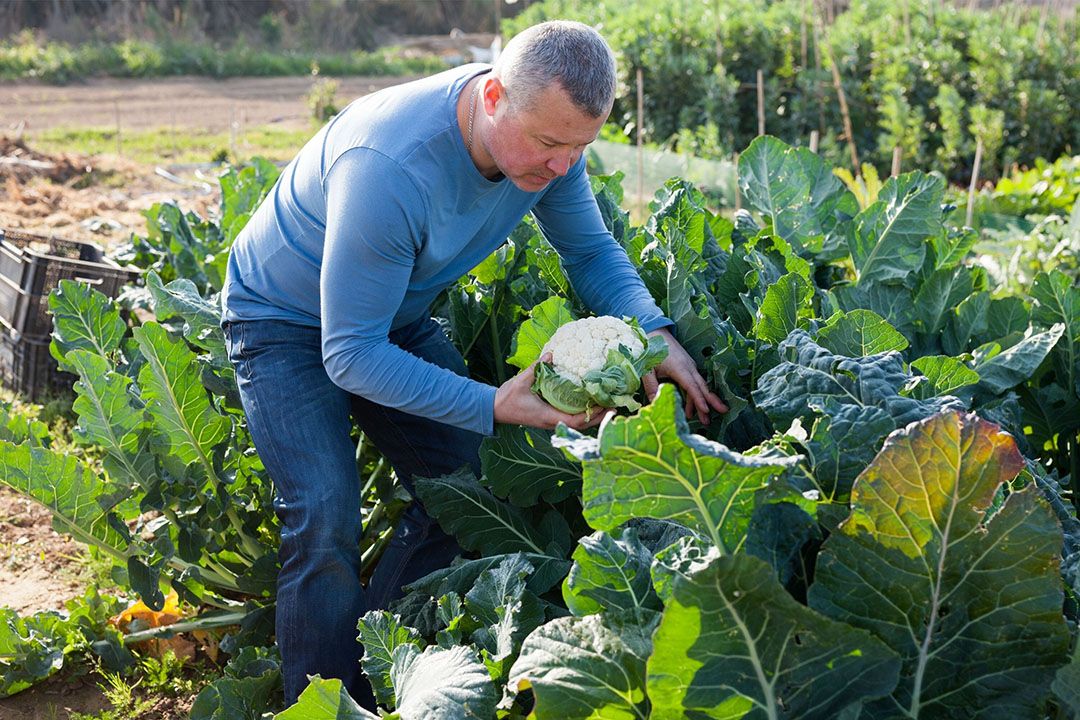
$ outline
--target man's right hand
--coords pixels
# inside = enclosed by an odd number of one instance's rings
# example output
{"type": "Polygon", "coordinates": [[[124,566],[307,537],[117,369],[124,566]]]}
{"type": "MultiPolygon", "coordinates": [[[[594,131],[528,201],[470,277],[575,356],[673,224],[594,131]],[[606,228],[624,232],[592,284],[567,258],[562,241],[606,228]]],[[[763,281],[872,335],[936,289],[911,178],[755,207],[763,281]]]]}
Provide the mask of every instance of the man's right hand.
{"type": "MultiPolygon", "coordinates": [[[[496,423],[525,425],[552,431],[560,422],[576,430],[580,430],[599,425],[606,416],[614,411],[596,408],[587,420],[585,413],[570,415],[557,410],[532,391],[536,362],[505,382],[497,389],[494,404],[494,419],[496,423]]],[[[550,362],[551,354],[547,353],[537,362],[550,362]]]]}

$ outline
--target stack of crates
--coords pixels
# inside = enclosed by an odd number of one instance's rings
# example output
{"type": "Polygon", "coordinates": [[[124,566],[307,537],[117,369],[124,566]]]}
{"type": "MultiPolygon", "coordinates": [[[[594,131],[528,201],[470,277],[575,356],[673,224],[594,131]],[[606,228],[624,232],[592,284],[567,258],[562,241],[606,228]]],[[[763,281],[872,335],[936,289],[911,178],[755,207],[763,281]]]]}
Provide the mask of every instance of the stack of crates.
{"type": "Polygon", "coordinates": [[[138,278],[138,272],[123,268],[104,256],[102,249],[94,244],[29,233],[19,230],[0,228],[0,382],[31,400],[39,399],[50,391],[69,390],[75,378],[69,374],[60,372],[49,350],[53,322],[48,310],[48,295],[64,279],[86,283],[110,297],[116,297],[122,287],[138,278]]]}

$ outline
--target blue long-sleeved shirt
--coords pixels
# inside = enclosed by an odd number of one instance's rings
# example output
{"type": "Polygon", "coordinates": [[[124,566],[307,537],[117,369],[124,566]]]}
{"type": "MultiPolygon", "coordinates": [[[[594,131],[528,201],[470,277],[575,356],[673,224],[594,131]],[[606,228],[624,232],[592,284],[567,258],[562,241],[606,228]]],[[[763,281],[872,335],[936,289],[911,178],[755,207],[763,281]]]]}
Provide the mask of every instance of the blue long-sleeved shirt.
{"type": "Polygon", "coordinates": [[[344,389],[378,403],[482,433],[492,433],[495,389],[427,362],[389,342],[388,333],[422,317],[439,293],[500,246],[529,211],[560,255],[570,279],[582,299],[598,314],[636,316],[645,331],[671,324],[654,303],[624,252],[606,230],[589,186],[584,159],[536,194],[522,191],[505,178],[489,181],[475,167],[464,145],[456,111],[459,94],[469,80],[489,67],[469,65],[368,95],[353,102],[300,150],[238,237],[232,249],[223,296],[224,320],[277,319],[322,328],[323,362],[331,379],[344,389]]]}

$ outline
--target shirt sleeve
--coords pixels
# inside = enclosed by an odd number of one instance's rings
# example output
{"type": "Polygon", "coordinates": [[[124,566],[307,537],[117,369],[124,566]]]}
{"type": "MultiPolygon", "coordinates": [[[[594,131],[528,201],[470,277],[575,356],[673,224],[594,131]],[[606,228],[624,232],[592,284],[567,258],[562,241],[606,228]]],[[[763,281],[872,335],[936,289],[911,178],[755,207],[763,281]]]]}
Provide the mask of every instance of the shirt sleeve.
{"type": "Polygon", "coordinates": [[[348,391],[382,405],[487,435],[493,431],[494,395],[497,388],[480,383],[429,362],[389,342],[393,319],[404,298],[424,233],[425,202],[411,181],[395,162],[375,151],[358,148],[350,150],[337,159],[323,181],[326,198],[326,232],[320,275],[320,290],[323,361],[331,381],[348,391]]]}
{"type": "Polygon", "coordinates": [[[559,254],[573,287],[587,305],[597,314],[636,318],[642,329],[647,332],[674,324],[657,306],[625,252],[605,226],[585,171],[586,162],[584,154],[567,175],[556,182],[533,209],[533,214],[542,232],[559,254]]]}

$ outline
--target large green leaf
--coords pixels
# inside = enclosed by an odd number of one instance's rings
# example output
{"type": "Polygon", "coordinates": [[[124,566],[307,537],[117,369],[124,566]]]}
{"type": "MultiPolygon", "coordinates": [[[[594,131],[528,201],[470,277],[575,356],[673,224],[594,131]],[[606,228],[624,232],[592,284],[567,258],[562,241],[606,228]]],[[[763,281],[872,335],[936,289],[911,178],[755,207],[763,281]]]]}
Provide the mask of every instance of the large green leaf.
{"type": "Polygon", "coordinates": [[[849,313],[860,309],[869,310],[884,318],[890,325],[907,338],[914,337],[915,328],[914,300],[912,290],[901,284],[892,284],[871,283],[867,285],[854,285],[850,284],[838,285],[830,289],[829,294],[833,302],[838,309],[849,313]]]}
{"type": "Polygon", "coordinates": [[[316,674],[308,686],[301,694],[295,704],[274,716],[274,720],[378,720],[379,716],[364,709],[353,700],[343,686],[341,680],[334,678],[324,680],[316,674]]]}
{"type": "Polygon", "coordinates": [[[221,316],[221,309],[216,302],[210,302],[201,296],[195,283],[182,277],[165,285],[156,272],[150,271],[146,276],[146,284],[154,301],[154,310],[158,320],[165,320],[175,316],[182,318],[184,322],[183,334],[186,339],[193,344],[210,352],[217,357],[224,359],[224,336],[220,326],[221,316]]]}
{"type": "Polygon", "coordinates": [[[870,310],[857,309],[846,313],[842,311],[833,314],[817,332],[815,339],[818,344],[836,354],[851,357],[863,357],[893,350],[902,351],[908,347],[908,340],[879,315],[870,310]]]}
{"type": "Polygon", "coordinates": [[[99,546],[118,559],[128,556],[129,542],[110,521],[109,510],[98,503],[99,499],[107,497],[116,489],[104,482],[73,455],[64,455],[48,449],[0,441],[0,482],[39,502],[53,513],[53,527],[86,544],[99,546]]]}
{"type": "Polygon", "coordinates": [[[842,404],[830,399],[821,404],[810,404],[818,416],[804,445],[810,458],[815,483],[825,499],[833,500],[846,498],[856,477],[874,457],[882,439],[895,429],[896,425],[890,414],[880,407],[842,404]]]}
{"type": "Polygon", "coordinates": [[[545,621],[545,613],[538,597],[527,589],[527,581],[534,568],[520,555],[508,557],[497,566],[484,572],[466,595],[464,604],[469,614],[482,625],[472,633],[471,639],[481,650],[482,658],[492,679],[501,685],[506,680],[510,667],[517,656],[523,638],[545,621]]]}
{"type": "Polygon", "coordinates": [[[829,619],[796,602],[779,583],[767,563],[748,555],[714,557],[694,574],[675,573],[661,623],[653,637],[654,651],[648,662],[648,692],[653,704],[653,718],[715,717],[820,720],[835,718],[847,708],[890,693],[895,685],[900,664],[895,654],[869,633],[829,619]]]}
{"type": "Polygon", "coordinates": [[[975,290],[973,272],[970,268],[962,267],[941,269],[934,272],[922,282],[914,298],[915,326],[923,333],[930,335],[939,333],[957,307],[975,290]]]}
{"type": "Polygon", "coordinates": [[[195,356],[182,341],[171,339],[165,329],[156,323],[148,323],[134,329],[133,334],[147,362],[139,371],[139,381],[147,408],[153,419],[156,436],[169,454],[186,466],[197,462],[208,478],[215,476],[212,458],[214,446],[226,439],[230,431],[230,422],[212,407],[207,393],[199,378],[199,371],[195,356]]]}
{"type": "Polygon", "coordinates": [[[838,222],[837,214],[854,215],[857,210],[856,200],[819,156],[805,148],[792,148],[775,137],[764,136],[755,139],[739,157],[738,170],[740,189],[748,205],[764,215],[771,221],[773,232],[801,250],[821,246],[821,237],[833,230],[838,222]]]}
{"type": "Polygon", "coordinates": [[[495,707],[498,699],[490,676],[472,648],[463,646],[447,649],[428,647],[422,651],[416,645],[404,644],[394,650],[391,674],[398,709],[391,717],[401,720],[490,720],[495,714],[495,707]]]}
{"type": "Polygon", "coordinates": [[[1061,338],[1064,331],[1064,325],[1059,323],[1044,332],[1031,334],[1016,344],[1002,351],[989,353],[981,358],[973,368],[980,376],[979,385],[996,394],[1001,393],[1029,379],[1061,338]]]}
{"type": "Polygon", "coordinates": [[[812,300],[813,296],[813,289],[802,276],[795,273],[787,273],[769,286],[755,319],[754,333],[760,340],[777,344],[806,320],[813,316],[812,300]]]}
{"type": "Polygon", "coordinates": [[[1058,670],[1056,677],[1052,684],[1052,689],[1065,707],[1076,717],[1080,717],[1080,658],[1074,657],[1072,661],[1058,670]]]}
{"type": "MultiPolygon", "coordinates": [[[[514,555],[495,555],[474,560],[461,561],[448,568],[436,571],[405,586],[407,592],[423,593],[436,598],[451,592],[463,595],[473,586],[482,573],[501,564],[507,558],[514,555]]],[[[538,596],[545,593],[562,581],[571,566],[571,562],[563,558],[540,554],[520,553],[520,557],[533,566],[534,570],[527,583],[528,588],[538,596]]]]}
{"type": "Polygon", "coordinates": [[[557,442],[584,462],[583,501],[585,519],[596,529],[610,531],[634,517],[648,517],[676,521],[702,534],[725,552],[735,552],[741,547],[754,505],[754,495],[800,461],[798,457],[774,457],[743,455],[690,432],[676,391],[673,385],[663,384],[655,400],[634,416],[615,418],[601,428],[599,439],[587,438],[561,427],[557,442]]]}
{"type": "Polygon", "coordinates": [[[926,249],[926,239],[941,228],[941,205],[945,184],[941,178],[916,171],[891,178],[883,185],[877,200],[855,218],[853,231],[849,237],[850,252],[855,265],[859,286],[874,283],[902,283],[922,267],[926,249]]]}
{"type": "Polygon", "coordinates": [[[980,375],[958,359],[946,356],[925,356],[912,361],[911,366],[927,378],[932,395],[940,396],[954,393],[958,389],[978,383],[980,375]]]}
{"type": "MultiPolygon", "coordinates": [[[[463,548],[491,555],[518,552],[548,554],[548,540],[538,527],[534,526],[522,510],[496,497],[479,483],[468,468],[463,468],[454,473],[436,478],[415,478],[415,488],[420,498],[445,531],[453,535],[463,548]]],[[[569,546],[569,537],[565,541],[569,546]]]]}
{"type": "Polygon", "coordinates": [[[484,483],[497,495],[520,507],[528,507],[536,504],[539,498],[555,503],[575,494],[580,487],[581,477],[580,467],[551,445],[549,432],[523,426],[499,424],[494,436],[485,438],[481,445],[480,454],[484,483]]]}
{"type": "Polygon", "coordinates": [[[79,443],[98,446],[105,451],[104,464],[111,477],[132,486],[139,486],[147,489],[154,484],[157,474],[153,456],[149,451],[143,411],[132,406],[129,392],[130,378],[112,371],[111,364],[103,357],[81,348],[68,351],[67,360],[69,367],[79,374],[80,379],[73,385],[77,395],[72,408],[78,415],[78,423],[72,434],[79,443]]]}
{"type": "Polygon", "coordinates": [[[530,312],[530,318],[522,323],[514,337],[512,349],[514,353],[507,359],[508,363],[522,369],[526,368],[539,360],[543,348],[558,328],[575,320],[568,303],[565,299],[556,296],[548,299],[533,308],[530,312]]]}
{"type": "Polygon", "coordinates": [[[1048,273],[1042,272],[1036,276],[1031,289],[1031,295],[1036,303],[1031,317],[1032,321],[1048,327],[1061,322],[1065,325],[1065,335],[1071,343],[1080,341],[1080,289],[1068,275],[1060,270],[1056,269],[1048,273]]]}
{"type": "MultiPolygon", "coordinates": [[[[1080,287],[1062,271],[1056,269],[1048,273],[1040,273],[1036,276],[1031,292],[1035,305],[1031,321],[1046,326],[1062,325],[1064,341],[1058,345],[1058,350],[1063,360],[1064,377],[1059,379],[1059,383],[1067,386],[1071,377],[1074,381],[1074,386],[1066,388],[1069,392],[1080,395],[1080,287]]],[[[1080,213],[1074,213],[1074,217],[1080,217],[1080,213]]]]}
{"type": "Polygon", "coordinates": [[[986,312],[986,331],[987,339],[996,339],[1003,338],[1013,333],[1021,333],[1028,328],[1031,318],[1031,313],[1021,298],[1008,296],[992,299],[986,312]]]}
{"type": "Polygon", "coordinates": [[[61,280],[57,288],[50,293],[48,302],[53,318],[53,354],[58,360],[62,368],[68,369],[64,358],[73,349],[84,349],[105,358],[118,348],[126,332],[126,325],[120,315],[119,309],[112,300],[88,285],[70,280],[61,280]]]}
{"type": "Polygon", "coordinates": [[[391,709],[395,706],[394,693],[390,672],[393,665],[393,654],[397,647],[406,644],[412,644],[421,649],[427,645],[415,629],[403,625],[400,618],[384,610],[371,610],[360,618],[358,625],[359,635],[357,639],[364,647],[364,654],[360,662],[364,672],[368,679],[378,703],[391,709]]]}
{"type": "Polygon", "coordinates": [[[976,717],[1040,718],[1053,673],[1065,662],[1068,633],[1062,613],[1063,595],[1059,573],[1062,532],[1049,507],[1033,487],[1009,496],[1001,510],[987,521],[987,512],[995,495],[1024,465],[1012,437],[977,416],[947,411],[893,433],[876,459],[857,479],[852,494],[852,513],[825,543],[818,557],[815,584],[810,588],[809,605],[831,617],[874,632],[904,659],[900,682],[892,696],[868,708],[873,718],[924,718],[969,717],[978,710],[993,710],[992,716],[977,712],[976,717]]]}
{"type": "Polygon", "coordinates": [[[604,615],[595,614],[584,617],[565,617],[554,620],[538,628],[525,639],[518,659],[511,669],[509,686],[512,692],[531,688],[536,700],[532,716],[541,720],[646,720],[649,716],[645,687],[646,660],[652,647],[649,638],[656,620],[643,627],[613,625],[604,615]]]}
{"type": "Polygon", "coordinates": [[[900,394],[911,379],[898,352],[887,352],[860,358],[850,358],[832,353],[813,342],[805,331],[796,330],[779,346],[780,355],[784,360],[761,377],[753,395],[758,407],[766,413],[777,427],[787,427],[796,418],[809,416],[813,404],[822,404],[830,400],[838,404],[880,408],[886,411],[898,427],[931,414],[941,409],[959,404],[955,398],[934,398],[919,400],[900,394]]]}
{"type": "Polygon", "coordinates": [[[651,574],[652,554],[641,544],[635,531],[628,527],[619,539],[602,531],[581,539],[573,555],[574,564],[563,585],[563,597],[568,609],[577,616],[615,610],[644,620],[662,608],[652,586],[651,574]]]}
{"type": "MultiPolygon", "coordinates": [[[[997,335],[990,334],[988,321],[993,315],[993,302],[988,291],[980,291],[971,294],[960,302],[953,312],[947,314],[944,331],[939,337],[942,349],[948,354],[958,355],[967,351],[974,344],[978,344],[981,338],[988,337],[996,339],[1008,333],[997,335]]],[[[1023,327],[1027,326],[1026,321],[1023,327]]]]}

